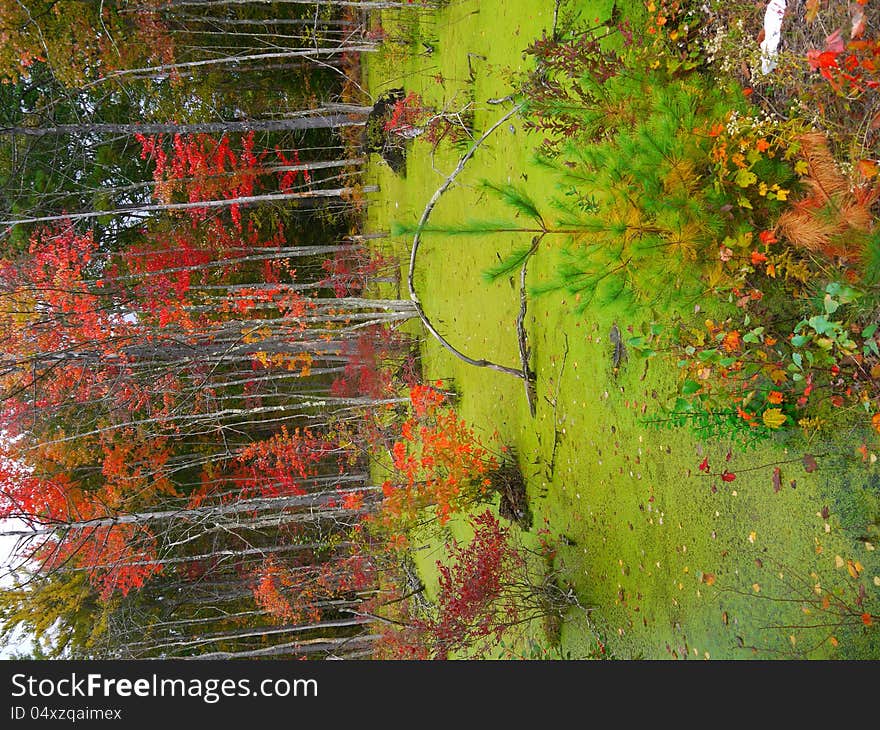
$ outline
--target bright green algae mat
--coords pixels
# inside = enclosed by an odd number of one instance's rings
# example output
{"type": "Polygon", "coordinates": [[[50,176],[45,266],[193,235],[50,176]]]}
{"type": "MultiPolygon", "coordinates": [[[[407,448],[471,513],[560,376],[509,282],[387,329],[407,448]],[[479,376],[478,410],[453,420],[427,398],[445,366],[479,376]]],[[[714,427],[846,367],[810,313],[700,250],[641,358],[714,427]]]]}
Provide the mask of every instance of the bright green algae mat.
{"type": "MultiPolygon", "coordinates": [[[[835,585],[857,585],[847,573],[854,569],[870,591],[880,591],[880,563],[871,543],[860,540],[876,474],[872,467],[819,459],[819,469],[809,474],[800,459],[807,450],[766,442],[748,451],[722,439],[701,442],[690,430],[646,424],[675,393],[677,374],[673,363],[630,356],[617,373],[612,368],[609,332],[615,322],[625,337],[653,317],[648,310],[591,307],[577,315],[574,297],[554,293],[529,297],[526,327],[536,375],[537,411],[532,419],[520,379],[459,361],[421,330],[424,378],[448,380],[460,394],[458,413],[487,440],[494,433],[516,453],[527,482],[534,527],[522,538],[531,545],[542,527],[562,536],[557,561],[583,604],[593,607],[590,622],[613,656],[624,659],[879,658],[878,633],[851,624],[848,629],[805,627],[835,619],[823,613],[816,596],[835,585]],[[730,483],[701,474],[697,466],[706,456],[716,473],[726,468],[738,476],[730,483]],[[775,490],[771,473],[779,465],[781,489],[775,490]]],[[[522,50],[553,25],[553,1],[470,0],[451,3],[435,13],[384,21],[387,36],[410,39],[366,60],[365,76],[373,97],[400,85],[438,107],[457,109],[472,102],[477,137],[510,109],[512,74],[531,68],[522,50]]],[[[452,344],[469,355],[517,368],[519,360],[515,323],[519,307],[519,275],[487,284],[481,273],[529,238],[525,235],[447,236],[425,233],[414,278],[427,315],[452,344]]],[[[504,123],[479,149],[432,212],[431,225],[458,224],[474,219],[507,220],[512,213],[480,185],[483,180],[520,186],[539,202],[554,194],[555,179],[531,161],[540,137],[525,131],[520,117],[504,123]]],[[[382,191],[369,201],[367,232],[388,231],[394,222],[415,224],[433,194],[456,165],[462,150],[415,141],[409,151],[405,175],[397,175],[374,154],[369,178],[382,191]]],[[[594,650],[597,642],[580,613],[573,611],[561,634],[561,655],[580,659],[594,650]]],[[[561,242],[548,236],[528,265],[529,286],[552,278],[561,242]]],[[[442,542],[415,542],[414,556],[432,595],[442,542]]],[[[410,238],[401,237],[381,243],[401,259],[401,297],[405,297],[410,238]]],[[[608,20],[612,2],[582,3],[585,16],[608,20]]],[[[452,535],[467,536],[466,527],[460,519],[449,524],[452,535]]],[[[550,648],[538,625],[534,627],[534,641],[550,648]]]]}

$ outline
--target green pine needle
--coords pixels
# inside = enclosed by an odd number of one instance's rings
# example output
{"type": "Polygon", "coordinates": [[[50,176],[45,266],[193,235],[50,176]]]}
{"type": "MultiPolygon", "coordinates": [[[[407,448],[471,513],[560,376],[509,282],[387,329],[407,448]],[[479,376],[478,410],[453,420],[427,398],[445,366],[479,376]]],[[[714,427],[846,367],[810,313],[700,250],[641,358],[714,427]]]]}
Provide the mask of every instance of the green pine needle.
{"type": "Polygon", "coordinates": [[[509,184],[500,185],[496,185],[484,180],[482,183],[482,187],[498,196],[505,204],[540,224],[543,228],[543,218],[536,204],[530,199],[526,193],[509,184]]]}
{"type": "Polygon", "coordinates": [[[517,249],[512,252],[503,260],[498,264],[484,271],[482,275],[484,280],[491,283],[502,277],[510,274],[522,267],[532,250],[532,245],[528,245],[517,249]]]}

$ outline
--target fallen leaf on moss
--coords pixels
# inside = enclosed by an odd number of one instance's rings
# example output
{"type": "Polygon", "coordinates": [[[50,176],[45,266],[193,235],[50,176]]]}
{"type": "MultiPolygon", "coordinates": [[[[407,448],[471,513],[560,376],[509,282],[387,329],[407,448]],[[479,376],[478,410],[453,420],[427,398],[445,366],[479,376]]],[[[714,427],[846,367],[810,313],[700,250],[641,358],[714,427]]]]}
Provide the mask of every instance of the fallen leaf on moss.
{"type": "Polygon", "coordinates": [[[762,420],[767,427],[771,429],[778,429],[786,423],[786,417],[780,408],[771,408],[764,411],[762,415],[762,420]]]}

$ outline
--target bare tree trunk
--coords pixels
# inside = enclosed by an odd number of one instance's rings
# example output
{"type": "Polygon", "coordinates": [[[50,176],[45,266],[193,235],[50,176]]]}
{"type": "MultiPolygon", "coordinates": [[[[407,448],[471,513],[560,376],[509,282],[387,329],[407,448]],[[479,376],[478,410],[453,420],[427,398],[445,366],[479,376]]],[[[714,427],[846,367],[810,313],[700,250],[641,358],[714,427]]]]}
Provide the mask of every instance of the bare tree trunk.
{"type": "MultiPolygon", "coordinates": [[[[193,639],[187,639],[150,645],[141,650],[143,652],[148,651],[165,650],[177,648],[182,649],[216,643],[222,641],[269,636],[276,636],[280,634],[300,633],[322,629],[350,627],[367,624],[370,620],[360,617],[355,618],[328,620],[312,624],[304,624],[275,627],[261,627],[222,632],[193,639]]],[[[130,648],[138,648],[136,644],[130,648]]]]}
{"type": "MultiPolygon", "coordinates": [[[[312,507],[322,506],[334,498],[338,499],[347,493],[358,492],[380,492],[382,487],[370,486],[364,486],[356,488],[313,494],[280,497],[267,497],[251,498],[215,506],[145,512],[52,525],[31,530],[8,530],[0,532],[0,537],[36,537],[54,534],[60,531],[66,533],[84,530],[92,530],[130,524],[147,524],[153,522],[169,520],[191,523],[204,519],[215,519],[222,516],[251,511],[255,512],[305,506],[312,507]]],[[[18,517],[25,518],[25,514],[18,517]]]]}
{"type": "Polygon", "coordinates": [[[254,658],[289,654],[296,655],[305,655],[319,653],[325,653],[330,654],[337,650],[347,647],[352,651],[361,651],[382,637],[377,634],[365,634],[353,637],[323,638],[289,642],[270,647],[244,651],[227,651],[213,652],[195,656],[180,657],[187,660],[254,658]]]}
{"type": "Polygon", "coordinates": [[[377,50],[377,46],[371,43],[367,44],[354,45],[342,44],[332,48],[310,48],[264,53],[249,54],[243,55],[167,64],[156,66],[122,70],[111,72],[88,85],[92,86],[112,80],[126,77],[147,78],[161,77],[178,74],[182,70],[212,66],[239,64],[247,62],[286,58],[314,58],[320,56],[330,56],[345,53],[355,53],[372,52],[377,50]]]}
{"type": "Polygon", "coordinates": [[[412,8],[421,6],[403,2],[395,2],[379,0],[169,0],[169,2],[157,8],[161,10],[183,7],[195,6],[200,7],[215,7],[233,5],[284,4],[305,5],[332,6],[358,8],[367,10],[374,9],[412,8]]]}
{"type": "Polygon", "coordinates": [[[272,193],[215,200],[181,203],[171,203],[136,205],[109,210],[84,212],[1,221],[0,226],[10,226],[31,223],[92,219],[112,215],[127,215],[171,211],[224,208],[234,206],[247,207],[264,203],[305,199],[328,198],[341,198],[356,192],[370,193],[379,191],[378,186],[369,185],[359,188],[349,187],[281,193],[272,193]]]}
{"type": "Polygon", "coordinates": [[[281,119],[185,123],[181,124],[167,123],[100,123],[60,124],[48,126],[0,127],[0,134],[36,137],[53,135],[98,134],[130,135],[181,134],[203,134],[241,132],[278,132],[356,126],[362,126],[372,107],[349,105],[343,107],[327,108],[303,111],[292,117],[281,119]]]}

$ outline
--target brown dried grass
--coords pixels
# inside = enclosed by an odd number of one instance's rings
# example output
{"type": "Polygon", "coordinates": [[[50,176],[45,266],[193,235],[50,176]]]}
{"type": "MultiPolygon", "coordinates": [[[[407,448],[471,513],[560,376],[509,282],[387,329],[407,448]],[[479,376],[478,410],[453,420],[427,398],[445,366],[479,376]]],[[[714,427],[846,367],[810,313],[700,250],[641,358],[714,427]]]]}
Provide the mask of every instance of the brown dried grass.
{"type": "Polygon", "coordinates": [[[778,221],[778,229],[790,243],[813,252],[849,260],[861,259],[866,235],[872,230],[874,217],[869,207],[877,200],[879,191],[877,183],[855,185],[842,173],[831,151],[828,139],[823,133],[811,132],[798,137],[801,158],[809,165],[804,181],[808,188],[807,194],[793,203],[791,208],[782,214],[778,221]]]}

